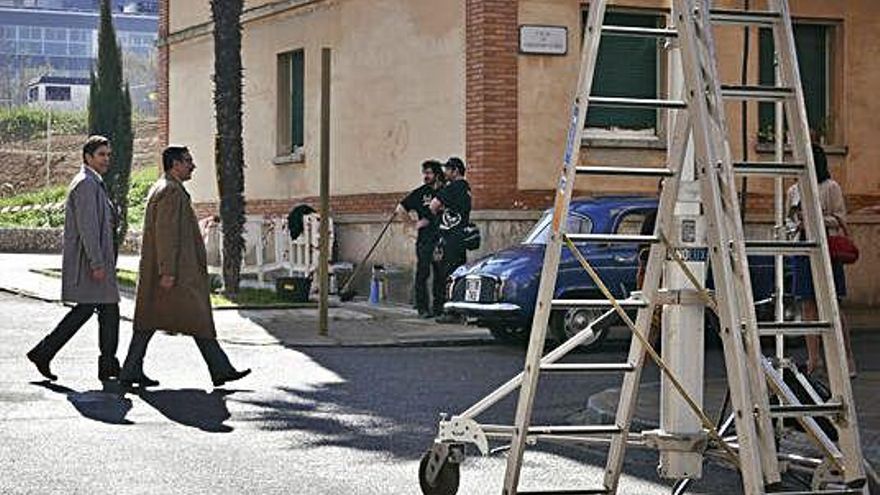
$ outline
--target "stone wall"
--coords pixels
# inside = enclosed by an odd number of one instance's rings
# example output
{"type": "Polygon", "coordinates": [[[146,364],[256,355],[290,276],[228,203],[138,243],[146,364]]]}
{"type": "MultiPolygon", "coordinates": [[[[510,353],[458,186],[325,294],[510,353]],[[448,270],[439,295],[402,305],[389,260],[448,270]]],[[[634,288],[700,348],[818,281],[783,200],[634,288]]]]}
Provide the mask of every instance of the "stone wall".
{"type": "MultiPolygon", "coordinates": [[[[370,266],[380,264],[385,267],[388,280],[388,298],[396,302],[409,303],[412,299],[412,289],[416,259],[415,252],[415,232],[402,222],[395,222],[388,230],[364,269],[353,283],[359,295],[369,295],[370,266]]],[[[468,252],[468,260],[474,260],[519,242],[530,229],[540,214],[534,211],[477,211],[470,217],[481,228],[482,242],[480,250],[468,252]]],[[[380,233],[388,216],[363,214],[359,215],[340,215],[335,218],[338,251],[337,259],[359,264],[380,233]]]]}
{"type": "MultiPolygon", "coordinates": [[[[60,253],[62,249],[63,229],[59,228],[0,228],[0,252],[13,253],[60,253]]],[[[141,232],[129,232],[121,251],[125,254],[138,254],[140,250],[141,232]]]]}

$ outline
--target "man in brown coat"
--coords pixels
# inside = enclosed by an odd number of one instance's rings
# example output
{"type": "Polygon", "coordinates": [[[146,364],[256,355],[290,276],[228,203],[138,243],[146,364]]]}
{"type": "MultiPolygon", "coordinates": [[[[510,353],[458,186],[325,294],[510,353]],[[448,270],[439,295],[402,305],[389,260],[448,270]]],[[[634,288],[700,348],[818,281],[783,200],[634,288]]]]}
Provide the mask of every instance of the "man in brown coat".
{"type": "Polygon", "coordinates": [[[219,386],[247,375],[251,370],[236,371],[217,341],[210,301],[210,292],[205,248],[189,195],[182,183],[191,179],[195,164],[187,148],[183,146],[169,146],[163,152],[162,157],[165,173],[152,187],[148,194],[137,288],[132,340],[119,379],[122,385],[154,386],[159,384],[145,375],[142,366],[148,343],[155,330],[192,335],[208,367],[214,385],[219,386]]]}

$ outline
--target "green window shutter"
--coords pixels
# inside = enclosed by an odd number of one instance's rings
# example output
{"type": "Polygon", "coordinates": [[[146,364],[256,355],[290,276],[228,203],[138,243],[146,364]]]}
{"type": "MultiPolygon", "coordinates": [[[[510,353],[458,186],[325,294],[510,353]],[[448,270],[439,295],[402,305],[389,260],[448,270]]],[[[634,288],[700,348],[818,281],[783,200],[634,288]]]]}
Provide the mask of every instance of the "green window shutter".
{"type": "Polygon", "coordinates": [[[304,146],[304,51],[298,50],[290,54],[291,84],[291,142],[292,152],[295,148],[304,146]]]}
{"type": "MultiPolygon", "coordinates": [[[[658,53],[657,40],[652,38],[612,36],[603,36],[600,45],[592,93],[598,96],[642,98],[657,99],[658,89],[658,53]]],[[[606,107],[590,107],[587,116],[587,127],[600,128],[646,129],[657,128],[657,109],[626,109],[606,107]]],[[[607,12],[605,18],[605,24],[623,26],[646,27],[659,27],[663,17],[655,15],[634,14],[607,12]]]]}
{"type": "MultiPolygon", "coordinates": [[[[774,44],[772,32],[770,29],[762,28],[759,32],[759,81],[761,85],[771,86],[775,84],[775,67],[774,44]]],[[[775,104],[762,101],[759,105],[759,135],[762,141],[772,141],[775,125],[775,104]]]]}
{"type": "MultiPolygon", "coordinates": [[[[811,128],[824,133],[828,114],[827,89],[828,64],[827,47],[828,26],[813,24],[799,24],[794,26],[795,42],[809,124],[811,128]]],[[[774,64],[774,45],[771,31],[767,29],[760,29],[759,55],[760,63],[759,80],[761,84],[771,85],[775,83],[774,64]]],[[[762,132],[772,134],[775,116],[774,103],[761,103],[759,109],[759,124],[762,132]]]]}
{"type": "Polygon", "coordinates": [[[827,46],[826,41],[827,27],[822,25],[804,24],[795,27],[795,33],[799,65],[804,88],[804,95],[810,127],[820,131],[825,131],[827,112],[827,46]]]}

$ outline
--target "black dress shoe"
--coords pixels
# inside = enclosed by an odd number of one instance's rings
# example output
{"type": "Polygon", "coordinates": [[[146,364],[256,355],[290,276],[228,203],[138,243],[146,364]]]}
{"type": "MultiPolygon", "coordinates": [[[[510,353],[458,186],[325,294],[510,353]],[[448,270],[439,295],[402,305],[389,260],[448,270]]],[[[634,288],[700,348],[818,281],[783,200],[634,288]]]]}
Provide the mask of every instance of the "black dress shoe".
{"type": "Polygon", "coordinates": [[[422,319],[429,319],[434,317],[434,313],[429,310],[423,309],[419,309],[418,312],[418,317],[422,319]]]}
{"type": "Polygon", "coordinates": [[[56,375],[52,373],[49,366],[50,364],[50,360],[43,357],[34,349],[27,353],[27,358],[36,366],[39,373],[49,380],[54,381],[58,379],[56,375]]]}
{"type": "Polygon", "coordinates": [[[129,378],[120,376],[119,381],[120,385],[127,388],[132,388],[137,385],[140,388],[154,387],[159,385],[159,381],[152,379],[145,375],[146,374],[141,373],[140,376],[133,378],[129,378]]]}
{"type": "Polygon", "coordinates": [[[234,371],[228,375],[220,377],[216,377],[212,378],[213,385],[216,387],[222,386],[228,382],[234,381],[243,378],[251,373],[251,369],[247,369],[239,371],[234,371]]]}
{"type": "Polygon", "coordinates": [[[118,377],[120,373],[120,366],[119,362],[115,356],[107,357],[101,356],[99,359],[99,367],[98,376],[100,381],[107,381],[118,377]]]}

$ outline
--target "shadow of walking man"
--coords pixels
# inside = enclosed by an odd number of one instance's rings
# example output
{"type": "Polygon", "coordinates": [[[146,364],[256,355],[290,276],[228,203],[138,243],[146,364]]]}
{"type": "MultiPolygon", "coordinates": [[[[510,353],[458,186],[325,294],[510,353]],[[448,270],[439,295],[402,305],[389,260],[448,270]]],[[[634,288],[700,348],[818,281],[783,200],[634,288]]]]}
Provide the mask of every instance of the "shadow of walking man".
{"type": "Polygon", "coordinates": [[[231,417],[226,404],[225,397],[235,392],[230,390],[215,389],[211,393],[197,389],[182,389],[178,390],[143,390],[138,393],[139,397],[168,419],[182,425],[192,427],[206,432],[221,433],[233,432],[233,428],[223,423],[231,417]]]}
{"type": "Polygon", "coordinates": [[[83,417],[108,424],[125,425],[132,425],[134,423],[125,418],[132,406],[132,401],[120,395],[117,387],[113,384],[106,383],[102,390],[77,391],[68,387],[47,381],[31,383],[56,393],[65,395],[67,399],[83,417]]]}

